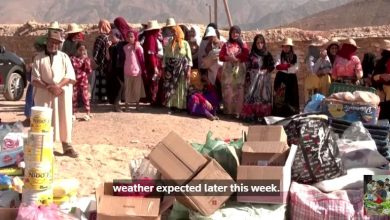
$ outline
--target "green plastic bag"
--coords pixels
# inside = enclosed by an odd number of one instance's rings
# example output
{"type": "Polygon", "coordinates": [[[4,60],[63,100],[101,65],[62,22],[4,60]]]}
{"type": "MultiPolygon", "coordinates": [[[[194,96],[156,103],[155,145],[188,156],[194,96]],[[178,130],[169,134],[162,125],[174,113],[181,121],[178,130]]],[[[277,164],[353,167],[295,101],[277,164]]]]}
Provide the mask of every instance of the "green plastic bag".
{"type": "Polygon", "coordinates": [[[204,216],[197,212],[193,211],[189,211],[189,220],[226,220],[249,219],[270,220],[268,219],[282,220],[286,219],[286,215],[287,205],[285,204],[278,205],[264,204],[253,204],[247,203],[229,202],[225,204],[225,205],[210,216],[204,216]]]}
{"type": "Polygon", "coordinates": [[[203,154],[205,154],[215,159],[229,174],[233,179],[236,179],[237,173],[237,168],[240,163],[239,158],[241,158],[241,150],[244,142],[242,138],[235,141],[231,141],[227,144],[225,141],[212,138],[212,133],[213,132],[209,131],[206,138],[206,142],[204,145],[200,144],[193,143],[192,145],[194,149],[203,154]]]}
{"type": "Polygon", "coordinates": [[[188,220],[189,218],[189,209],[187,208],[183,205],[177,201],[175,201],[175,202],[168,218],[168,220],[188,220]]]}

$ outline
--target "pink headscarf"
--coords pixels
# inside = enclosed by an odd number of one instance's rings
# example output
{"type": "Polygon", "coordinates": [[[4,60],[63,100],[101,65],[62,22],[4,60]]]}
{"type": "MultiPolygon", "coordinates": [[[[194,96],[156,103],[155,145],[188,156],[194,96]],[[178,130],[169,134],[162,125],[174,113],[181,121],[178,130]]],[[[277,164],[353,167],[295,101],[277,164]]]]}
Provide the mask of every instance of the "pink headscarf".
{"type": "Polygon", "coordinates": [[[119,30],[121,34],[123,39],[127,39],[126,38],[127,33],[131,30],[131,28],[128,24],[126,20],[122,17],[117,17],[114,21],[115,27],[119,30]]]}

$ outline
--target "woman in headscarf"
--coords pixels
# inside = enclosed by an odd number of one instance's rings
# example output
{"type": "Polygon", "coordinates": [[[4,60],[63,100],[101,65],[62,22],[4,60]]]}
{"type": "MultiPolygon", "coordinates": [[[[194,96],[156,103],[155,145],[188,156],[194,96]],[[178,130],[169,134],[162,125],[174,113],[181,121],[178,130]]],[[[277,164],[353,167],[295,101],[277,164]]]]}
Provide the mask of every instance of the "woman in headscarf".
{"type": "Polygon", "coordinates": [[[282,44],[282,51],[275,64],[278,71],[275,78],[274,83],[274,93],[275,91],[274,100],[273,115],[283,117],[288,117],[299,113],[299,97],[298,82],[296,74],[298,70],[298,61],[297,56],[294,52],[293,48],[294,44],[291,38],[286,38],[282,44]]]}
{"type": "Polygon", "coordinates": [[[131,30],[131,27],[129,26],[127,21],[122,17],[117,17],[116,19],[115,17],[114,23],[115,27],[120,31],[121,35],[121,41],[124,41],[126,38],[127,33],[131,30]]]}
{"type": "Polygon", "coordinates": [[[254,38],[250,55],[249,56],[249,60],[247,65],[246,82],[245,87],[246,91],[244,105],[241,113],[241,117],[245,120],[255,121],[260,121],[263,117],[271,115],[272,111],[272,84],[271,73],[274,69],[274,60],[271,54],[267,49],[265,39],[263,35],[259,34],[254,37],[254,38]]]}
{"type": "Polygon", "coordinates": [[[145,61],[146,74],[143,74],[143,80],[145,89],[146,97],[146,101],[151,103],[152,106],[158,106],[162,104],[160,95],[161,91],[160,83],[162,75],[162,63],[163,51],[162,42],[160,41],[160,37],[161,29],[156,20],[148,21],[148,25],[144,32],[145,36],[145,40],[143,46],[145,61]]]}
{"type": "Polygon", "coordinates": [[[373,86],[378,90],[378,92],[382,93],[381,103],[380,104],[380,109],[381,107],[379,118],[382,119],[389,119],[390,121],[390,40],[384,40],[383,43],[383,49],[381,55],[381,57],[377,62],[375,66],[374,73],[372,79],[373,86]]]}
{"type": "MultiPolygon", "coordinates": [[[[205,55],[202,59],[202,63],[201,63],[203,68],[206,68],[206,74],[202,74],[206,79],[207,77],[209,81],[212,85],[216,86],[218,85],[220,89],[220,82],[219,82],[222,69],[223,62],[220,62],[219,58],[219,54],[224,44],[224,42],[220,41],[217,36],[216,30],[214,28],[210,27],[206,29],[206,35],[207,43],[204,50],[205,51],[205,55]]],[[[221,97],[221,93],[218,93],[220,97],[221,97]]]]}
{"type": "Polygon", "coordinates": [[[363,76],[361,84],[362,84],[365,86],[371,86],[371,79],[375,69],[376,57],[377,56],[373,53],[369,52],[367,53],[365,53],[362,62],[363,76]]]}
{"type": "Polygon", "coordinates": [[[226,42],[226,39],[222,39],[222,35],[221,37],[217,26],[215,23],[210,23],[206,28],[206,30],[202,38],[199,46],[198,55],[198,66],[202,74],[207,74],[207,68],[202,67],[202,58],[206,56],[207,56],[207,54],[205,50],[207,45],[208,45],[210,36],[207,36],[207,32],[208,34],[209,30],[214,29],[214,31],[217,37],[217,39],[223,41],[221,42],[226,42]]]}
{"type": "Polygon", "coordinates": [[[108,97],[110,104],[113,104],[114,106],[113,110],[117,112],[122,112],[122,109],[120,107],[120,102],[122,98],[124,87],[124,68],[125,54],[123,48],[126,43],[127,42],[119,40],[122,36],[119,30],[115,28],[113,28],[110,33],[109,40],[109,46],[106,52],[106,57],[109,62],[108,81],[109,86],[108,93],[108,97]]]}
{"type": "Polygon", "coordinates": [[[336,38],[332,38],[328,43],[327,50],[327,54],[329,58],[332,65],[333,66],[336,56],[340,48],[338,40],[336,38]]]}
{"type": "Polygon", "coordinates": [[[219,107],[219,98],[214,86],[206,79],[202,81],[202,88],[195,88],[191,85],[188,92],[187,110],[188,114],[193,115],[200,116],[204,116],[210,120],[216,120],[220,119],[216,115],[217,111],[219,107]]]}
{"type": "Polygon", "coordinates": [[[164,96],[164,102],[167,107],[171,108],[171,112],[173,111],[186,109],[186,104],[188,83],[191,71],[192,63],[191,49],[188,43],[184,38],[185,38],[184,34],[182,30],[178,25],[173,28],[174,32],[173,38],[164,50],[163,65],[165,69],[163,86],[164,96]]]}
{"type": "Polygon", "coordinates": [[[304,88],[305,86],[305,102],[309,101],[312,95],[316,93],[320,93],[326,96],[328,93],[329,86],[331,81],[329,75],[331,72],[331,63],[327,54],[327,50],[322,48],[327,42],[327,40],[321,37],[317,37],[309,46],[306,61],[307,68],[309,72],[305,79],[304,88]]]}
{"type": "Polygon", "coordinates": [[[223,67],[221,80],[222,84],[222,92],[224,113],[231,116],[235,118],[239,118],[243,105],[244,97],[244,87],[246,71],[245,63],[248,59],[249,51],[246,43],[242,41],[241,36],[241,29],[237,26],[230,27],[228,43],[224,44],[219,54],[219,59],[224,62],[223,67]]]}
{"type": "Polygon", "coordinates": [[[107,85],[107,68],[108,62],[106,58],[106,52],[109,45],[109,34],[111,30],[111,26],[109,21],[103,19],[100,20],[98,25],[99,33],[94,43],[93,52],[92,56],[94,61],[96,65],[95,74],[92,74],[91,85],[93,89],[91,93],[92,95],[92,99],[98,101],[105,101],[107,98],[107,92],[109,85],[107,85]]]}
{"type": "Polygon", "coordinates": [[[195,25],[191,25],[191,26],[188,33],[188,39],[186,39],[190,45],[192,56],[193,61],[193,65],[192,69],[198,69],[198,53],[201,40],[200,34],[200,30],[199,26],[195,25]]]}
{"type": "Polygon", "coordinates": [[[363,74],[362,66],[359,58],[356,54],[358,47],[353,39],[348,39],[342,46],[338,52],[333,65],[332,70],[332,76],[333,80],[343,83],[354,84],[359,84],[359,80],[362,78],[363,74]]]}

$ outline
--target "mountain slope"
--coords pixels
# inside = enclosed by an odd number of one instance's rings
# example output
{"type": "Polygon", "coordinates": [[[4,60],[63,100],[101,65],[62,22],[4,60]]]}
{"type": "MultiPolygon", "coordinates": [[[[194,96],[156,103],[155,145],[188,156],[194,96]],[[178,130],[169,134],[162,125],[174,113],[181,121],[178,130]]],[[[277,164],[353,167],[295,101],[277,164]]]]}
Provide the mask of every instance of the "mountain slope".
{"type": "Polygon", "coordinates": [[[314,30],[326,30],[340,28],[356,27],[371,26],[378,26],[382,25],[389,24],[390,18],[390,1],[386,0],[356,0],[340,7],[324,11],[317,14],[312,15],[300,20],[294,22],[288,25],[290,27],[294,27],[303,29],[314,30]]]}
{"type": "MultiPolygon", "coordinates": [[[[90,0],[86,1],[72,0],[64,0],[60,1],[52,0],[9,0],[7,1],[2,1],[0,9],[0,23],[24,23],[29,20],[34,20],[38,22],[48,22],[56,20],[62,23],[68,23],[72,22],[81,23],[97,23],[100,18],[105,18],[112,21],[116,16],[122,16],[132,23],[137,23],[144,22],[151,19],[157,19],[161,22],[165,22],[166,18],[172,16],[179,22],[190,23],[200,23],[205,24],[209,23],[209,12],[207,4],[214,4],[213,0],[101,0],[90,0]]],[[[229,4],[234,24],[240,25],[244,29],[265,28],[277,26],[318,12],[320,8],[329,8],[338,6],[343,2],[351,0],[244,0],[230,0],[229,4]],[[311,7],[304,6],[311,2],[311,7]]],[[[219,0],[218,9],[219,26],[223,27],[228,25],[223,3],[223,1],[219,0]]]]}

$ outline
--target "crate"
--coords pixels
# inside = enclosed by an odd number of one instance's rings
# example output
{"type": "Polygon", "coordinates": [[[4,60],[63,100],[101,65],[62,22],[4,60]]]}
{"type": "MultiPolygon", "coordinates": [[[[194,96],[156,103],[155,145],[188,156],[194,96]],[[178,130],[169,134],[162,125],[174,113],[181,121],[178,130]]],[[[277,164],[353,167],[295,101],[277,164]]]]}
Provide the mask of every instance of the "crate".
{"type": "Polygon", "coordinates": [[[350,92],[352,93],[356,91],[367,91],[376,94],[376,89],[371,87],[367,87],[355,85],[348,84],[342,83],[334,82],[330,85],[329,90],[329,96],[333,94],[333,93],[344,92],[350,92]]]}

